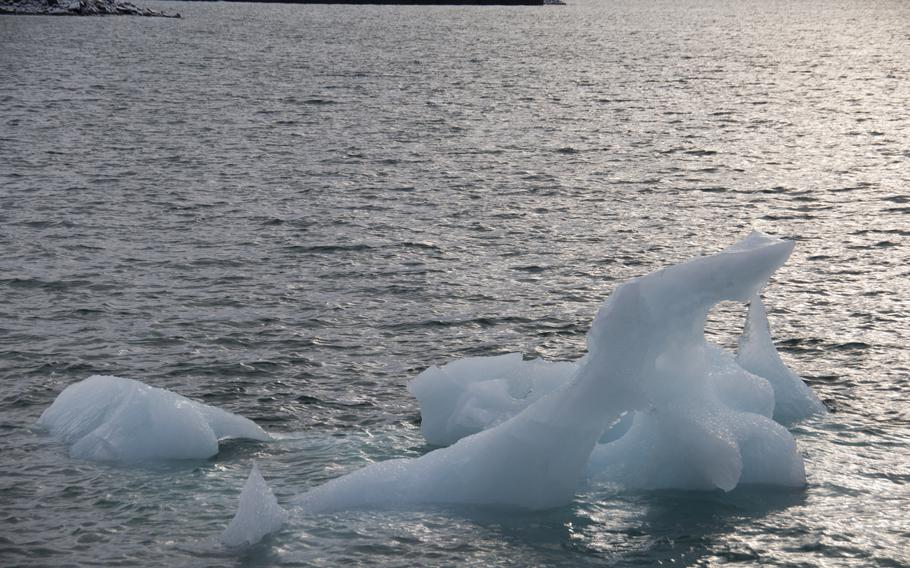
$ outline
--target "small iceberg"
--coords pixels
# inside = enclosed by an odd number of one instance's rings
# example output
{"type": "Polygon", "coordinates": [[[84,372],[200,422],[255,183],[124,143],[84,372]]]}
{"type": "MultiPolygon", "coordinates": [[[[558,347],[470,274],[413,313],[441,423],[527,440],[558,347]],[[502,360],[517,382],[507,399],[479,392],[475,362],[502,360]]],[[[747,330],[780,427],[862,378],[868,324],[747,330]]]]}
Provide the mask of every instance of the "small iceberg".
{"type": "Polygon", "coordinates": [[[101,461],[141,461],[161,459],[204,459],[217,454],[219,439],[240,438],[270,442],[271,436],[250,420],[215,407],[196,402],[168,390],[152,387],[138,381],[112,376],[94,375],[63,390],[51,406],[42,413],[38,423],[69,446],[71,458],[101,461]]]}
{"type": "Polygon", "coordinates": [[[257,464],[253,462],[252,469],[241,493],[237,513],[227,527],[220,536],[219,540],[223,545],[233,548],[252,546],[257,543],[268,534],[277,530],[287,521],[288,515],[284,509],[278,505],[276,498],[261,474],[257,464]]]}
{"type": "MultiPolygon", "coordinates": [[[[570,503],[580,482],[592,469],[609,480],[633,487],[729,490],[746,483],[801,487],[806,484],[804,465],[791,433],[772,419],[777,397],[791,396],[757,373],[784,375],[779,367],[752,365],[752,358],[769,357],[768,346],[757,341],[752,326],[740,359],[756,373],[743,368],[732,355],[708,343],[704,336],[705,319],[713,306],[722,301],[753,301],[774,271],[788,259],[794,243],[755,233],[723,251],[664,269],[619,285],[599,311],[587,337],[588,353],[576,364],[551,366],[552,375],[545,378],[547,367],[542,362],[524,362],[517,356],[471,359],[431,369],[415,379],[410,390],[420,399],[424,433],[432,443],[455,442],[417,458],[379,462],[312,489],[295,502],[305,512],[424,503],[449,504],[489,504],[535,509],[555,507],[570,503]]],[[[761,327],[756,315],[749,325],[761,327]]],[[[787,379],[802,382],[792,372],[787,379]]]]}

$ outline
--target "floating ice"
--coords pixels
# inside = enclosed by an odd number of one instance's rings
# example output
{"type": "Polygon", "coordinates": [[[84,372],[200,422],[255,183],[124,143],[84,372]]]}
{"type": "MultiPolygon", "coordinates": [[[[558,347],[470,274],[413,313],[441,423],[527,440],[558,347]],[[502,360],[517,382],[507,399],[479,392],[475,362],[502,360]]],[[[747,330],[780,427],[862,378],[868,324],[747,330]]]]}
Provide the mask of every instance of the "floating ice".
{"type": "Polygon", "coordinates": [[[270,436],[252,421],[221,409],[196,402],[170,391],[149,386],[138,381],[110,376],[94,375],[63,390],[51,406],[42,413],[38,423],[47,428],[51,434],[71,445],[70,454],[73,458],[104,461],[138,461],[142,460],[207,458],[218,453],[218,441],[227,438],[244,438],[262,441],[271,440],[270,436]]]}
{"type": "Polygon", "coordinates": [[[408,384],[408,389],[420,403],[422,417],[421,430],[428,443],[441,446],[450,445],[459,439],[503,422],[546,394],[552,392],[569,381],[576,371],[576,364],[569,362],[552,363],[537,359],[525,361],[519,352],[500,356],[468,358],[454,361],[442,366],[432,366],[421,373],[408,384]]]}
{"type": "Polygon", "coordinates": [[[220,536],[220,541],[227,547],[241,547],[250,546],[257,543],[266,535],[277,530],[286,522],[288,515],[286,511],[278,505],[277,500],[261,474],[257,465],[254,461],[252,469],[241,493],[239,502],[238,511],[228,526],[220,536]]]}
{"type": "Polygon", "coordinates": [[[748,301],[759,291],[773,271],[786,261],[793,244],[755,233],[720,253],[683,263],[621,285],[601,310],[589,337],[590,364],[596,364],[617,394],[625,393],[626,410],[636,410],[631,428],[624,436],[598,449],[592,462],[610,479],[632,487],[731,490],[741,482],[797,486],[806,484],[802,459],[789,432],[770,419],[774,406],[774,394],[768,382],[739,367],[730,356],[705,341],[703,325],[710,308],[722,300],[748,301]]]}
{"type": "Polygon", "coordinates": [[[804,465],[791,435],[783,426],[759,414],[733,410],[713,399],[699,401],[691,400],[674,405],[635,413],[633,423],[628,432],[616,441],[598,446],[592,454],[590,468],[592,477],[606,479],[626,487],[646,489],[722,490],[729,491],[741,484],[755,484],[800,487],[806,483],[804,465]]]}
{"type": "Polygon", "coordinates": [[[708,344],[704,337],[704,321],[711,307],[724,300],[748,301],[792,252],[792,243],[755,233],[720,253],[676,265],[620,285],[600,309],[587,338],[588,352],[563,388],[544,382],[554,389],[501,423],[496,412],[511,413],[522,399],[508,392],[512,384],[522,381],[502,369],[518,365],[517,360],[470,360],[461,365],[434,370],[416,383],[414,391],[427,405],[430,436],[437,440],[450,439],[487,421],[493,426],[420,457],[376,463],[307,492],[297,502],[307,512],[369,506],[396,506],[409,503],[485,503],[537,509],[569,503],[597,442],[611,424],[617,429],[593,460],[609,478],[632,486],[730,490],[742,482],[799,486],[805,483],[803,463],[790,432],[771,420],[775,394],[768,381],[744,370],[731,356],[708,344]],[[479,384],[493,381],[493,394],[464,398],[479,384]],[[473,403],[483,420],[465,420],[473,403]],[[437,393],[428,378],[442,374],[437,393]]]}
{"type": "Polygon", "coordinates": [[[326,511],[360,507],[397,506],[414,503],[460,503],[493,504],[532,509],[550,508],[569,502],[573,496],[593,446],[611,419],[616,417],[594,382],[581,377],[564,388],[543,397],[512,418],[491,428],[461,439],[451,446],[438,449],[418,458],[393,460],[376,463],[313,489],[302,496],[295,502],[305,511],[326,511]]]}
{"type": "Polygon", "coordinates": [[[706,344],[704,354],[704,384],[694,385],[687,395],[662,404],[658,403],[629,414],[629,426],[624,434],[596,447],[592,454],[589,469],[591,475],[630,487],[648,489],[668,488],[702,490],[719,488],[728,491],[742,483],[793,486],[805,484],[805,472],[793,438],[787,430],[770,419],[774,408],[774,393],[769,383],[739,367],[732,356],[718,347],[706,344]]]}
{"type": "Polygon", "coordinates": [[[768,380],[774,391],[775,400],[774,419],[785,424],[796,422],[811,415],[826,414],[825,407],[810,388],[782,362],[772,340],[765,309],[760,297],[756,294],[751,300],[744,333],[740,339],[737,362],[744,369],[768,380]]]}

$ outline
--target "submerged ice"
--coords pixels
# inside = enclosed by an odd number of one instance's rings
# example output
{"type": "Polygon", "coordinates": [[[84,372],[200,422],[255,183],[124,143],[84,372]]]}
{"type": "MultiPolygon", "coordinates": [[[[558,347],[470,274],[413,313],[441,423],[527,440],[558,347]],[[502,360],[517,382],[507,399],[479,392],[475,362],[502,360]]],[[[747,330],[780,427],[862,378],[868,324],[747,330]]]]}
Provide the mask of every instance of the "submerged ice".
{"type": "Polygon", "coordinates": [[[306,511],[424,503],[485,503],[536,509],[568,504],[585,472],[633,487],[730,490],[743,483],[804,486],[805,470],[793,436],[771,416],[804,416],[824,409],[798,377],[785,368],[771,345],[758,294],[772,273],[788,259],[793,243],[755,233],[723,251],[670,267],[619,285],[599,311],[587,337],[588,353],[576,364],[548,364],[538,361],[522,361],[519,355],[463,360],[430,369],[413,380],[410,391],[420,400],[424,434],[431,444],[453,444],[420,457],[376,463],[315,488],[300,497],[297,504],[306,511]],[[729,300],[752,303],[748,327],[738,358],[707,342],[704,336],[705,319],[714,304],[729,300]]]}
{"type": "Polygon", "coordinates": [[[73,458],[104,461],[136,461],[160,459],[202,459],[218,454],[218,441],[227,438],[243,438],[267,442],[272,437],[250,420],[215,407],[196,402],[170,391],[153,387],[134,380],[110,376],[94,375],[63,390],[51,406],[44,411],[38,423],[70,446],[70,454],[73,458]]]}

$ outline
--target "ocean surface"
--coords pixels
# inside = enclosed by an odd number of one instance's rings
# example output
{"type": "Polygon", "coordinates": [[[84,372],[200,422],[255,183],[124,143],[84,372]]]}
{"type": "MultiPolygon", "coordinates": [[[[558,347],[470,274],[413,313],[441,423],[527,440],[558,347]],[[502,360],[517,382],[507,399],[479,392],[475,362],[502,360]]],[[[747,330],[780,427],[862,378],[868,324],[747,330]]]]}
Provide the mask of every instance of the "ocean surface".
{"type": "MultiPolygon", "coordinates": [[[[184,19],[0,17],[0,566],[716,566],[910,566],[910,111],[910,3],[899,1],[569,1],[564,7],[420,7],[151,2],[142,5],[180,12],[184,19]],[[796,251],[765,292],[771,326],[784,360],[814,388],[832,413],[793,427],[810,480],[803,491],[645,492],[584,485],[570,506],[534,514],[478,507],[359,511],[303,516],[242,554],[226,550],[214,541],[236,511],[239,492],[255,457],[280,502],[372,461],[425,453],[417,407],[405,384],[424,368],[458,358],[514,352],[560,361],[580,358],[593,315],[617,283],[693,256],[718,251],[754,229],[796,240],[796,251]],[[281,439],[273,443],[227,442],[214,459],[123,466],[75,460],[35,422],[63,388],[94,373],[131,377],[249,417],[281,439]]],[[[713,313],[707,332],[714,341],[732,348],[742,325],[744,308],[731,303],[713,313]]]]}

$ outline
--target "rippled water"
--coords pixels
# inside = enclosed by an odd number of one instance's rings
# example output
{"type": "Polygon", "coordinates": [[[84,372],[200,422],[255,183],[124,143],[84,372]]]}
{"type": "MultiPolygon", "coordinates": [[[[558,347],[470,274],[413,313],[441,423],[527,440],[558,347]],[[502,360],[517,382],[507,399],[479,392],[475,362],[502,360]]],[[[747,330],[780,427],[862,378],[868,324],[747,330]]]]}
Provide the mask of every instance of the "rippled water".
{"type": "MultiPolygon", "coordinates": [[[[159,3],[184,19],[0,17],[0,471],[0,565],[454,565],[706,565],[907,566],[910,531],[910,416],[908,412],[910,273],[910,5],[904,2],[773,1],[603,2],[572,0],[569,6],[544,8],[311,6],[159,3]],[[212,543],[233,513],[253,456],[282,500],[372,460],[423,453],[418,409],[404,385],[424,367],[459,357],[516,351],[554,359],[579,358],[593,314],[617,282],[700,253],[716,251],[754,228],[797,240],[797,250],[767,291],[771,323],[784,356],[835,412],[794,428],[811,480],[805,492],[627,493],[604,487],[584,487],[572,506],[533,515],[472,508],[353,512],[302,518],[238,558],[212,543]],[[167,388],[250,417],[284,438],[275,444],[227,443],[213,460],[126,467],[75,461],[33,424],[62,388],[93,373],[118,374],[167,388]]],[[[715,340],[731,346],[743,318],[740,306],[717,312],[709,329],[715,340]]]]}

